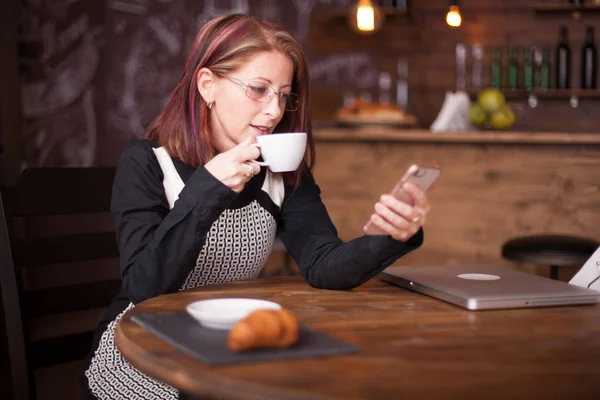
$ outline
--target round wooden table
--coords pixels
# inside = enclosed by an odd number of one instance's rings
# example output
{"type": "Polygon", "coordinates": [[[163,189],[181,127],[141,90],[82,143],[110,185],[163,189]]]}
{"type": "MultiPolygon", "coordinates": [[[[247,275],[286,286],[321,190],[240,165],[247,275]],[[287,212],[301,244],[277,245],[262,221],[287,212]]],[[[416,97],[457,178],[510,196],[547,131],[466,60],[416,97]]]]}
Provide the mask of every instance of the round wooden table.
{"type": "Polygon", "coordinates": [[[376,278],[351,291],[331,291],[311,288],[299,277],[280,277],[211,286],[157,297],[141,303],[124,315],[116,329],[116,343],[125,358],[142,371],[191,395],[221,399],[352,399],[435,398],[600,398],[600,306],[584,306],[473,312],[385,283],[376,278]],[[188,356],[130,320],[138,312],[182,312],[187,304],[195,300],[220,297],[247,297],[274,301],[296,312],[300,323],[362,348],[359,353],[345,355],[209,367],[188,356]]]}

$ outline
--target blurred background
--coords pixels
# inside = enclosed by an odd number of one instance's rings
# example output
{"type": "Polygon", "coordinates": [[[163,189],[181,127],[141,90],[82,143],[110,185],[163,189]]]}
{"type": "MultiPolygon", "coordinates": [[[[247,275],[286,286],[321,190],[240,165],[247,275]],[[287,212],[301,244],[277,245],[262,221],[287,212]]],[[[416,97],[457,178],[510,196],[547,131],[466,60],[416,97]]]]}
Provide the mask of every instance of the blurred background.
{"type": "Polygon", "coordinates": [[[562,25],[566,31],[572,57],[571,88],[579,88],[581,51],[586,39],[586,26],[597,27],[600,19],[592,0],[588,0],[590,9],[576,15],[570,10],[560,11],[560,2],[541,3],[537,0],[460,0],[461,26],[451,30],[446,20],[449,7],[457,1],[443,0],[417,1],[372,1],[384,19],[378,17],[375,32],[365,35],[352,28],[349,15],[356,12],[357,2],[347,0],[99,0],[4,0],[2,4],[2,100],[1,104],[2,174],[5,178],[24,166],[75,166],[114,165],[125,144],[143,135],[144,129],[165,103],[178,78],[194,35],[205,21],[219,14],[234,12],[246,13],[281,23],[304,45],[310,60],[313,85],[313,114],[316,124],[334,122],[336,110],[354,97],[376,102],[382,96],[416,116],[420,127],[429,127],[440,110],[447,90],[463,89],[474,96],[482,88],[496,85],[512,90],[508,96],[516,116],[515,129],[522,131],[567,132],[597,132],[599,117],[595,111],[600,97],[595,90],[587,92],[574,109],[570,103],[570,93],[553,93],[538,100],[535,108],[530,107],[529,89],[553,89],[556,57],[562,25]],[[548,82],[527,83],[526,70],[550,69],[548,82]],[[509,76],[511,68],[519,78],[514,83],[509,76]],[[495,81],[493,67],[502,79],[495,81]]]}

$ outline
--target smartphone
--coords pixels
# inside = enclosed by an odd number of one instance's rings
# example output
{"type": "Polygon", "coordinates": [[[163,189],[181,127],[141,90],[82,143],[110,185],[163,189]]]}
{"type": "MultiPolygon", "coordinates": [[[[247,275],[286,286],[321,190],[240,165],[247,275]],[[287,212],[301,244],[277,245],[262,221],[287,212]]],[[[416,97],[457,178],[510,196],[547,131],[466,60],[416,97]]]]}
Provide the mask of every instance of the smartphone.
{"type": "MultiPolygon", "coordinates": [[[[406,182],[411,182],[425,192],[431,189],[441,173],[441,169],[436,166],[423,166],[414,164],[409,166],[407,170],[400,180],[396,184],[390,193],[398,199],[408,204],[413,205],[413,198],[402,188],[406,182]]],[[[369,220],[365,228],[365,233],[371,235],[382,235],[387,234],[374,225],[372,225],[369,220]]]]}

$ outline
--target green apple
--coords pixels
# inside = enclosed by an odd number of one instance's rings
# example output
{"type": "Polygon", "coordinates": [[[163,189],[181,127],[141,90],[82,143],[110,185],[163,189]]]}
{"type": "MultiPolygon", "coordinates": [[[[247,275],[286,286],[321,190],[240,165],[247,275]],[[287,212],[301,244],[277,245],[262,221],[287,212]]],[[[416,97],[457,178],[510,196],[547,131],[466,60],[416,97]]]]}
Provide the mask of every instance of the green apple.
{"type": "Polygon", "coordinates": [[[470,109],[470,119],[473,125],[480,127],[481,126],[486,122],[488,117],[487,113],[481,105],[477,104],[473,104],[470,109]]]}
{"type": "Polygon", "coordinates": [[[505,105],[490,115],[490,122],[493,129],[500,130],[506,130],[510,128],[515,124],[516,120],[515,115],[513,111],[510,106],[505,105]]]}
{"type": "Polygon", "coordinates": [[[505,103],[505,98],[502,92],[497,89],[488,88],[481,91],[478,96],[478,102],[485,111],[489,113],[492,113],[500,109],[505,103]]]}

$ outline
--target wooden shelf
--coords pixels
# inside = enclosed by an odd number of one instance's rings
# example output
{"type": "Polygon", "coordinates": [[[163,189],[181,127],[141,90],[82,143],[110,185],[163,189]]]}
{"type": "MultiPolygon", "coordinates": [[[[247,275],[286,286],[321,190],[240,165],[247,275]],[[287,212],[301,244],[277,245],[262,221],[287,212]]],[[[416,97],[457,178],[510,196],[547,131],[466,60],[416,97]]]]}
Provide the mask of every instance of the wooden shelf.
{"type": "Polygon", "coordinates": [[[600,12],[600,5],[592,4],[581,4],[583,5],[566,4],[542,3],[535,6],[533,8],[536,13],[549,13],[588,12],[600,12]]]}
{"type": "MultiPolygon", "coordinates": [[[[507,99],[527,99],[530,95],[534,95],[540,98],[554,98],[558,99],[565,98],[569,98],[573,96],[580,98],[600,98],[600,90],[594,89],[550,89],[546,90],[538,89],[534,90],[514,89],[500,89],[507,99]]],[[[471,90],[472,91],[468,91],[469,96],[473,98],[480,92],[471,90]]]]}

